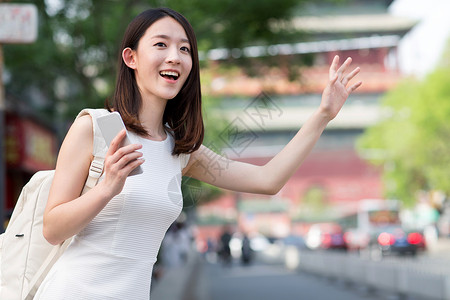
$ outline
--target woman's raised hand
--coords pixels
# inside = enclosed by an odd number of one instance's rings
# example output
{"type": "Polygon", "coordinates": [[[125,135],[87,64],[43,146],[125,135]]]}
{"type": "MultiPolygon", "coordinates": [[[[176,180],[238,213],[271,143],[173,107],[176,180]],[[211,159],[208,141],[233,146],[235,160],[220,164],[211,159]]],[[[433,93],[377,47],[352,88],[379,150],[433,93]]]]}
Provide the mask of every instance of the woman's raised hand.
{"type": "Polygon", "coordinates": [[[352,79],[359,73],[360,69],[359,66],[347,74],[346,71],[352,61],[350,57],[346,59],[344,63],[338,68],[339,62],[339,56],[336,55],[333,60],[329,70],[329,80],[327,85],[323,92],[319,110],[330,120],[334,119],[342,107],[349,95],[363,83],[360,81],[348,87],[347,86],[352,79]]]}
{"type": "Polygon", "coordinates": [[[125,181],[130,172],[143,163],[144,161],[142,152],[136,151],[142,148],[142,145],[138,144],[133,144],[121,147],[121,144],[126,135],[126,130],[124,129],[112,140],[105,158],[104,170],[105,174],[104,179],[102,182],[104,186],[106,186],[108,193],[111,193],[111,197],[113,197],[121,192],[125,183],[125,181]]]}

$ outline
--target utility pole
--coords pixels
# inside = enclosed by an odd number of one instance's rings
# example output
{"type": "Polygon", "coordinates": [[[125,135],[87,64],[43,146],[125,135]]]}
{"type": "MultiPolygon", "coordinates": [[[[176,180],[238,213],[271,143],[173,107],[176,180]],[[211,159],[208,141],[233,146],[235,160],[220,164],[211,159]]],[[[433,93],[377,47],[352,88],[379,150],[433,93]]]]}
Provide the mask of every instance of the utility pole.
{"type": "Polygon", "coordinates": [[[4,61],[3,50],[3,44],[30,43],[34,42],[37,38],[37,9],[35,5],[31,4],[7,4],[0,0],[0,232],[4,231],[5,214],[6,184],[6,179],[5,142],[5,115],[6,103],[3,76],[4,61]]]}

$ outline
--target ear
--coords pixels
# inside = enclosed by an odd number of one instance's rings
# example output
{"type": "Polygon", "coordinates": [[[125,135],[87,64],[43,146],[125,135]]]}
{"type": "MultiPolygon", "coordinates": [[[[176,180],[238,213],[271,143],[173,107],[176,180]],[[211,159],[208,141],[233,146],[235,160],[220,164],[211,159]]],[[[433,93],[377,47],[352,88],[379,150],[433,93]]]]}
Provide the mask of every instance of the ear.
{"type": "Polygon", "coordinates": [[[128,67],[132,69],[136,69],[136,58],[135,56],[136,52],[130,48],[128,47],[122,51],[122,58],[124,62],[128,67]]]}

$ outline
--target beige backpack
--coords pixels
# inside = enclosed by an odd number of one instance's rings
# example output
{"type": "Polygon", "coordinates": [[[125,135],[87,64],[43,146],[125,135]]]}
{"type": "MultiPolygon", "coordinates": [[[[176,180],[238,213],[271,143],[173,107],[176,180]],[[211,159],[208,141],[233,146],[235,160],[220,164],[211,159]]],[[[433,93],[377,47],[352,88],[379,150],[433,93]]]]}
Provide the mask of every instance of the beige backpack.
{"type": "MultiPolygon", "coordinates": [[[[43,215],[54,173],[54,170],[37,172],[24,187],[18,199],[7,228],[4,233],[0,235],[0,300],[29,300],[33,298],[39,286],[53,265],[65,250],[72,239],[69,239],[59,245],[54,246],[47,242],[43,235],[43,215]]],[[[94,158],[91,164],[88,177],[82,193],[86,192],[95,186],[103,170],[103,163],[107,148],[96,121],[98,117],[110,113],[104,109],[84,109],[77,117],[89,114],[93,121],[94,144],[93,151],[94,158]]]]}

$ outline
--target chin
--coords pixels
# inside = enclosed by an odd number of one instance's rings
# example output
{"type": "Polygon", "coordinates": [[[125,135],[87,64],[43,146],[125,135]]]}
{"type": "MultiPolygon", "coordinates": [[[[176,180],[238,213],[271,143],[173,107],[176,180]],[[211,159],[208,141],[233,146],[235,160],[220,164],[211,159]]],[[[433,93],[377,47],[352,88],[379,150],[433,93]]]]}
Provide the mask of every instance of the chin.
{"type": "Polygon", "coordinates": [[[177,92],[173,91],[165,93],[163,93],[161,94],[161,98],[163,98],[169,100],[173,99],[174,98],[179,94],[180,90],[175,91],[177,92]]]}
{"type": "Polygon", "coordinates": [[[168,100],[168,101],[173,99],[179,94],[177,93],[175,94],[165,95],[161,98],[168,100]]]}

